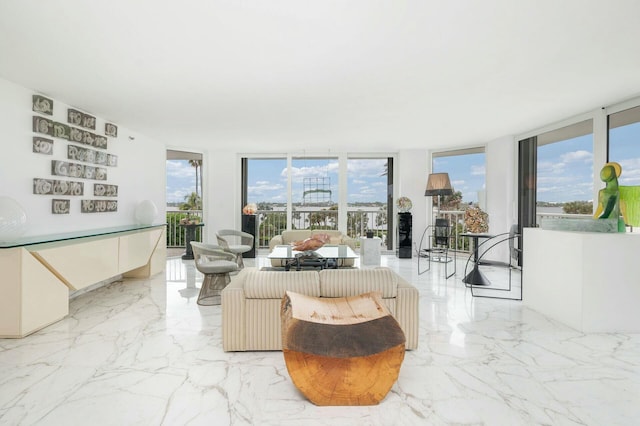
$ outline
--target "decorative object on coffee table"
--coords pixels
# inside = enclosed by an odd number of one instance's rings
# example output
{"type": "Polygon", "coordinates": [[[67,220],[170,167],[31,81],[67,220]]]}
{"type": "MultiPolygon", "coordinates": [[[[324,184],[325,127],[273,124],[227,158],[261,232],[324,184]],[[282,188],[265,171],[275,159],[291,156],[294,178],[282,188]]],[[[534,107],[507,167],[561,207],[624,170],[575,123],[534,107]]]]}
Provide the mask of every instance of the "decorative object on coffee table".
{"type": "Polygon", "coordinates": [[[317,405],[376,405],[383,399],[397,380],[405,349],[405,336],[400,326],[383,302],[380,293],[373,292],[351,297],[329,298],[318,298],[287,291],[281,303],[282,343],[286,366],[294,384],[310,401],[317,405]]]}
{"type": "Polygon", "coordinates": [[[329,235],[325,234],[316,234],[306,239],[301,241],[297,241],[292,244],[294,250],[303,252],[304,251],[313,251],[323,246],[327,243],[330,239],[329,235]]]}

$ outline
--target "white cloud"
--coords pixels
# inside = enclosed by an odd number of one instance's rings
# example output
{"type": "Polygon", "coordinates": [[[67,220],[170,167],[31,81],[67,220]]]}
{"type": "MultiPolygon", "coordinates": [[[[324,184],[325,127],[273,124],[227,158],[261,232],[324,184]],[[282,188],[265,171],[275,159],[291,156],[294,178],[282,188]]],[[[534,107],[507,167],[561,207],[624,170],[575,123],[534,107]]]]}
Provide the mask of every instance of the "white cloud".
{"type": "MultiPolygon", "coordinates": [[[[296,180],[300,180],[306,177],[323,177],[327,176],[330,167],[326,166],[322,166],[302,167],[301,168],[295,167],[291,168],[292,179],[296,180]]],[[[280,174],[286,178],[287,174],[286,169],[280,174]]]]}
{"type": "Polygon", "coordinates": [[[248,186],[246,191],[251,195],[263,195],[267,192],[272,191],[284,191],[284,186],[278,183],[272,184],[274,183],[264,182],[260,185],[248,186]]]}
{"type": "Polygon", "coordinates": [[[562,162],[566,163],[577,162],[592,162],[593,157],[593,153],[583,150],[577,150],[579,151],[568,152],[560,156],[562,162]]]}
{"type": "Polygon", "coordinates": [[[178,160],[166,160],[166,170],[167,176],[179,178],[184,178],[189,177],[195,179],[195,168],[189,165],[187,162],[178,160]]]}
{"type": "Polygon", "coordinates": [[[355,176],[365,178],[382,178],[382,175],[385,171],[386,159],[349,159],[347,166],[349,176],[355,176]]]}
{"type": "Polygon", "coordinates": [[[472,165],[471,168],[471,175],[478,176],[484,176],[486,173],[485,169],[485,165],[484,164],[482,165],[472,165]]]}

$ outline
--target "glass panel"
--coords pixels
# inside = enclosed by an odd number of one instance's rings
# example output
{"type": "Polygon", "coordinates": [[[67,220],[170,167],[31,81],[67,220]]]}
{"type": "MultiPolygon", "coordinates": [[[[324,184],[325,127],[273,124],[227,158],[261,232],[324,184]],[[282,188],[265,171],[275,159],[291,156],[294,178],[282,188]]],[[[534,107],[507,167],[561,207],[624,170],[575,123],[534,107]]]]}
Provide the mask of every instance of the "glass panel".
{"type": "Polygon", "coordinates": [[[293,206],[292,219],[292,229],[338,229],[338,158],[292,158],[292,202],[293,206]]]}
{"type": "Polygon", "coordinates": [[[286,229],[287,185],[287,160],[283,158],[247,158],[246,163],[246,202],[257,204],[258,234],[258,247],[267,247],[270,239],[286,229]]]}
{"type": "Polygon", "coordinates": [[[348,193],[347,234],[353,238],[365,237],[368,230],[373,232],[373,236],[381,238],[385,244],[388,233],[387,206],[387,193],[388,189],[387,178],[389,171],[387,159],[348,159],[347,163],[348,177],[347,189],[348,193]]]}
{"type": "Polygon", "coordinates": [[[555,216],[563,214],[574,214],[591,215],[593,211],[593,143],[592,120],[582,122],[546,133],[537,136],[538,147],[537,152],[536,181],[537,221],[538,225],[542,216],[555,216]]]}
{"type": "Polygon", "coordinates": [[[619,184],[624,185],[635,186],[640,185],[640,107],[636,107],[609,115],[609,148],[608,155],[609,161],[618,162],[622,168],[622,173],[618,180],[619,184]]]}
{"type": "MultiPolygon", "coordinates": [[[[485,152],[481,149],[468,150],[469,153],[453,153],[448,155],[444,152],[433,156],[433,163],[432,165],[433,173],[448,173],[455,194],[451,196],[442,196],[440,202],[442,211],[455,211],[460,210],[462,204],[467,204],[478,205],[485,210],[485,152]]],[[[437,197],[432,197],[435,205],[437,205],[437,197]]]]}

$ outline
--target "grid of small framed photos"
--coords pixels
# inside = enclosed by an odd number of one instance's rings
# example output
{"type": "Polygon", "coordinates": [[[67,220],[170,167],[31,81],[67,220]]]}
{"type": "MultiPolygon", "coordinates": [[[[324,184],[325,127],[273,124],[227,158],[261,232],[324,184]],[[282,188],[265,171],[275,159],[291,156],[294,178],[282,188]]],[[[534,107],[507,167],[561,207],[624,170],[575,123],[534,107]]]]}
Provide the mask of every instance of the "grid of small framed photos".
{"type": "Polygon", "coordinates": [[[118,205],[118,185],[107,183],[108,169],[118,166],[118,157],[108,152],[109,138],[117,138],[118,127],[112,123],[105,123],[103,135],[95,133],[97,126],[96,117],[73,108],[68,108],[66,114],[67,122],[63,123],[53,120],[54,100],[35,93],[32,97],[32,109],[34,113],[32,123],[32,150],[34,154],[55,156],[55,144],[64,144],[63,150],[66,154],[66,158],[51,158],[50,177],[37,177],[33,179],[33,194],[55,196],[51,200],[51,214],[69,214],[74,212],[72,200],[79,198],[79,213],[99,213],[116,212],[118,205]]]}

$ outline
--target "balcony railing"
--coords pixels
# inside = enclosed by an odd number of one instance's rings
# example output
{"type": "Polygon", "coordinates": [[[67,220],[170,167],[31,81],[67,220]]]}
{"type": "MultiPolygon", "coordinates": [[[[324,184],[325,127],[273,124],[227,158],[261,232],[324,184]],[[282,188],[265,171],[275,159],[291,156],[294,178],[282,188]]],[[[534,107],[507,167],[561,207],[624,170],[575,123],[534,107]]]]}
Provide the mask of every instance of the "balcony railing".
{"type": "MultiPolygon", "coordinates": [[[[365,236],[367,231],[373,231],[374,235],[380,237],[386,243],[387,230],[386,213],[379,211],[366,211],[355,208],[349,208],[347,212],[347,235],[352,238],[357,239],[361,236],[365,236]]],[[[338,210],[315,210],[295,211],[292,216],[292,229],[338,230],[338,210]]],[[[271,238],[282,233],[287,228],[286,211],[260,210],[257,212],[258,218],[258,247],[262,248],[267,247],[271,238]]]]}
{"type": "MultiPolygon", "coordinates": [[[[349,208],[347,214],[347,235],[357,240],[360,236],[365,236],[367,231],[373,231],[374,235],[381,238],[385,246],[387,239],[387,227],[386,212],[381,210],[375,211],[366,211],[355,208],[349,208]]],[[[324,209],[310,211],[296,211],[292,218],[292,229],[318,229],[337,230],[338,211],[324,209]]],[[[282,233],[287,228],[285,211],[259,210],[257,214],[258,221],[257,225],[258,229],[257,242],[259,248],[266,248],[271,238],[282,233]]],[[[180,220],[187,217],[192,218],[198,218],[202,221],[202,210],[186,210],[184,211],[168,211],[166,216],[167,226],[167,247],[185,247],[186,241],[184,228],[180,226],[180,220]]],[[[459,237],[459,234],[464,232],[464,211],[441,211],[439,217],[447,218],[452,227],[452,231],[455,236],[452,248],[459,251],[469,251],[469,243],[467,238],[459,237]]],[[[414,230],[414,237],[418,245],[422,230],[414,230]]],[[[197,228],[196,233],[196,239],[201,240],[202,228],[197,228]]]]}
{"type": "MultiPolygon", "coordinates": [[[[192,218],[190,219],[198,218],[201,222],[203,217],[202,210],[182,210],[180,211],[167,211],[166,216],[167,229],[166,236],[167,247],[171,248],[174,247],[185,247],[186,243],[186,239],[185,228],[180,226],[180,221],[185,218],[192,218]]],[[[196,241],[202,241],[201,237],[202,227],[196,229],[196,241]]]]}

